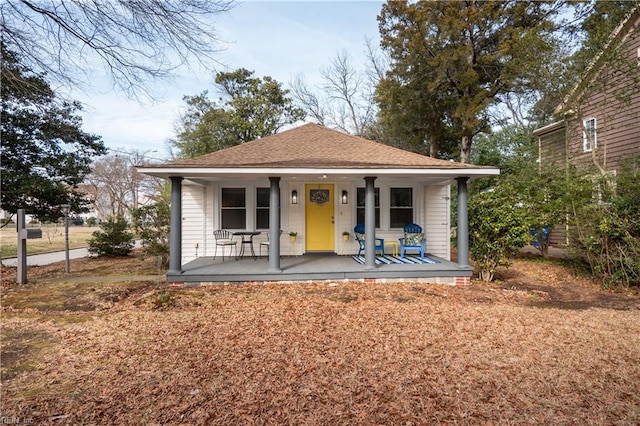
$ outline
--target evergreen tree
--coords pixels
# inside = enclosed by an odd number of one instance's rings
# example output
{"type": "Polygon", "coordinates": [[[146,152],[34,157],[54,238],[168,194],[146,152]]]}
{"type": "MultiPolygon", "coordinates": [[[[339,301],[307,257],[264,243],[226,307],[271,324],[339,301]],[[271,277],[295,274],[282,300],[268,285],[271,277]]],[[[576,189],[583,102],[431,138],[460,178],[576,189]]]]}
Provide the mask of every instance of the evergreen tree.
{"type": "Polygon", "coordinates": [[[281,84],[270,77],[254,78],[252,72],[242,68],[232,72],[221,72],[216,75],[215,82],[222,95],[217,101],[210,100],[206,91],[198,95],[185,97],[188,108],[179,125],[177,139],[172,143],[179,149],[181,157],[190,158],[236,145],[276,133],[283,126],[304,119],[305,115],[303,110],[294,106],[292,99],[287,96],[289,91],[281,88],[281,84]]]}
{"type": "Polygon", "coordinates": [[[21,207],[41,221],[51,221],[60,217],[61,213],[57,206],[70,203],[73,212],[89,211],[85,207],[88,203],[84,195],[76,189],[90,171],[91,160],[96,156],[104,154],[106,150],[99,136],[84,132],[81,128],[82,122],[77,113],[80,109],[80,104],[57,100],[56,95],[42,76],[34,74],[28,67],[20,63],[19,57],[8,49],[2,44],[1,72],[2,86],[1,119],[2,144],[0,148],[1,164],[1,205],[3,210],[14,213],[21,207]]]}
{"type": "Polygon", "coordinates": [[[88,240],[89,248],[89,252],[98,256],[118,257],[122,257],[130,255],[134,246],[134,235],[129,230],[128,222],[122,217],[115,219],[111,218],[100,224],[100,230],[92,232],[92,238],[88,240]]]}
{"type": "Polygon", "coordinates": [[[552,19],[560,7],[552,2],[526,2],[511,0],[498,2],[480,1],[432,1],[424,2],[390,1],[384,5],[379,20],[382,47],[390,54],[391,64],[384,81],[379,87],[378,97],[382,116],[392,122],[396,117],[413,124],[418,129],[422,127],[424,136],[417,135],[418,142],[436,142],[443,133],[442,125],[446,125],[460,140],[460,161],[469,162],[473,137],[480,132],[487,130],[489,124],[488,107],[499,101],[501,96],[516,91],[522,91],[535,81],[537,70],[551,48],[555,26],[552,19]],[[423,114],[424,120],[415,120],[423,114]]]}

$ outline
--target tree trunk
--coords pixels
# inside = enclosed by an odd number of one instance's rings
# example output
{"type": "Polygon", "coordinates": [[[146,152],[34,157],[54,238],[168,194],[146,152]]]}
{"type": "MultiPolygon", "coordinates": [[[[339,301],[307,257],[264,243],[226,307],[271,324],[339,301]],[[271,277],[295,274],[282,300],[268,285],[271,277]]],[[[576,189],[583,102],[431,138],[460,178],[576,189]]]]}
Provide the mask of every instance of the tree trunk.
{"type": "Polygon", "coordinates": [[[472,136],[467,135],[463,135],[461,141],[461,160],[459,160],[463,163],[469,163],[470,161],[471,152],[472,136]]]}
{"type": "Polygon", "coordinates": [[[439,145],[435,140],[435,138],[429,140],[429,156],[433,158],[438,158],[439,145]]]}

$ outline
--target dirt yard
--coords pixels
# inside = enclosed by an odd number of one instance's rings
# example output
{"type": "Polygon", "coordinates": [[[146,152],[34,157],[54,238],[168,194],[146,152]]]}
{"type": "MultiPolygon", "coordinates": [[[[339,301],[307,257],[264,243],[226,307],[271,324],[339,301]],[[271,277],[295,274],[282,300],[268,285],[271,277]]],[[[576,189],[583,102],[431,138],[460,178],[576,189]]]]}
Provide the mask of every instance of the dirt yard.
{"type": "Polygon", "coordinates": [[[315,424],[398,424],[409,425],[451,423],[474,424],[640,424],[640,297],[636,294],[604,291],[563,263],[526,258],[518,259],[510,270],[501,271],[499,283],[455,287],[409,283],[377,285],[339,282],[310,284],[252,284],[170,289],[158,278],[154,260],[137,257],[123,261],[79,261],[74,264],[75,277],[63,278],[63,264],[31,269],[28,276],[36,282],[20,288],[14,286],[15,271],[2,269],[2,416],[36,424],[315,424]]]}

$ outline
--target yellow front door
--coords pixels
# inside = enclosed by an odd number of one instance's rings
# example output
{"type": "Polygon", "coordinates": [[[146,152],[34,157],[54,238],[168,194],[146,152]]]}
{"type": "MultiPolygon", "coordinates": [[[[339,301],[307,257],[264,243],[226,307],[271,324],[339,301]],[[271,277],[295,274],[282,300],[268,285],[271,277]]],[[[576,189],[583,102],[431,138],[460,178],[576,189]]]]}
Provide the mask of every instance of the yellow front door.
{"type": "Polygon", "coordinates": [[[306,251],[335,251],[334,220],[334,184],[307,184],[305,187],[306,194],[305,199],[305,231],[306,251]]]}

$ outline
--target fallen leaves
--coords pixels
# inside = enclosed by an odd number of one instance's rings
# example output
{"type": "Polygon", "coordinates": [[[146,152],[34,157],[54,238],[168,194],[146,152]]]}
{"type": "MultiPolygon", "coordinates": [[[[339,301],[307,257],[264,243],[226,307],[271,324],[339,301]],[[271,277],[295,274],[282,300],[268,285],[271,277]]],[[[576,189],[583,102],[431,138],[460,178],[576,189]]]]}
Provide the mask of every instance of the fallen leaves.
{"type": "MultiPolygon", "coordinates": [[[[320,424],[551,423],[555,424],[612,423],[640,423],[640,302],[637,296],[604,292],[558,265],[543,265],[546,282],[534,279],[541,265],[518,259],[500,285],[478,284],[463,288],[413,283],[391,284],[334,283],[225,285],[176,290],[151,284],[125,292],[116,283],[94,288],[90,293],[103,294],[108,287],[121,296],[79,321],[60,321],[73,313],[46,308],[3,306],[3,345],[22,344],[30,367],[17,371],[2,383],[2,415],[30,418],[39,423],[65,424],[122,422],[138,424],[320,424]],[[44,349],[31,348],[34,339],[48,343],[44,349]]],[[[67,289],[75,298],[82,291],[77,285],[67,289]]]]}

